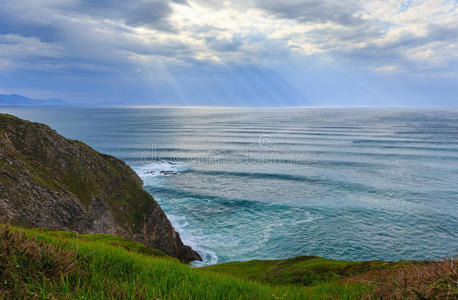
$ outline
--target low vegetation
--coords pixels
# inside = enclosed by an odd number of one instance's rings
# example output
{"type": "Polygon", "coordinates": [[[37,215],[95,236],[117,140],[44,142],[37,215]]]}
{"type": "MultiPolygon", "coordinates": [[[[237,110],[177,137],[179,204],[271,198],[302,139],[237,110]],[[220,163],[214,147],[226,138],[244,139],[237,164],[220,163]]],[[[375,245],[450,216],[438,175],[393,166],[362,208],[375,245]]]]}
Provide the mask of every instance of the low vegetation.
{"type": "Polygon", "coordinates": [[[372,287],[372,294],[374,298],[379,299],[458,299],[458,259],[448,259],[441,261],[421,264],[405,263],[400,266],[379,271],[372,271],[356,276],[348,278],[346,282],[363,283],[372,287]]]}
{"type": "Polygon", "coordinates": [[[379,270],[397,265],[394,263],[378,261],[357,262],[345,261],[340,261],[311,256],[298,257],[279,260],[253,260],[245,262],[234,262],[223,264],[215,265],[203,268],[202,270],[234,275],[240,278],[252,280],[273,285],[284,285],[289,284],[305,286],[313,285],[318,283],[335,281],[372,270],[379,270]]]}
{"type": "Polygon", "coordinates": [[[393,262],[371,261],[362,262],[340,261],[311,256],[298,257],[280,260],[255,260],[244,262],[235,262],[210,266],[201,269],[201,271],[208,271],[223,274],[229,274],[236,277],[273,285],[287,285],[305,286],[309,289],[328,283],[336,283],[363,284],[370,291],[362,298],[371,299],[458,299],[458,262],[456,258],[436,262],[432,261],[405,261],[393,262]]]}
{"type": "Polygon", "coordinates": [[[129,240],[107,235],[83,235],[55,230],[30,229],[0,225],[0,298],[5,299],[381,299],[396,299],[421,297],[453,299],[456,295],[456,261],[451,261],[436,269],[432,263],[410,264],[413,268],[405,275],[400,264],[377,262],[364,263],[335,261],[316,257],[301,257],[292,259],[271,261],[258,261],[224,264],[200,269],[192,268],[161,252],[129,240]],[[408,284],[413,287],[407,292],[398,289],[392,282],[405,283],[403,275],[408,277],[408,284]],[[414,276],[413,270],[425,271],[427,275],[418,278],[414,276]]]}

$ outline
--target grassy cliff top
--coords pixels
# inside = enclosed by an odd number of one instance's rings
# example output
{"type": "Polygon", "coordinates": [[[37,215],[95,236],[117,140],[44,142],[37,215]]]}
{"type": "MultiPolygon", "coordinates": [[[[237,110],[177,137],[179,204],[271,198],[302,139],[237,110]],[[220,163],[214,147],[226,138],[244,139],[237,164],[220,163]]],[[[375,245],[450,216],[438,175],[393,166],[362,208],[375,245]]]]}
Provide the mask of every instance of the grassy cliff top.
{"type": "Polygon", "coordinates": [[[82,235],[54,230],[30,229],[0,225],[0,267],[3,271],[0,283],[0,298],[22,299],[26,298],[49,299],[363,299],[396,299],[422,297],[426,299],[454,299],[457,295],[456,261],[447,261],[436,263],[399,264],[378,262],[351,262],[337,261],[316,257],[301,257],[292,259],[222,264],[198,269],[185,265],[159,251],[149,249],[141,244],[124,239],[107,235],[82,235]],[[303,282],[292,282],[290,274],[301,272],[303,282]]]}
{"type": "Polygon", "coordinates": [[[22,299],[26,297],[44,299],[223,299],[334,299],[336,294],[343,299],[353,299],[360,296],[368,290],[360,284],[327,283],[308,288],[289,285],[276,287],[233,277],[229,275],[201,271],[180,263],[176,259],[165,256],[159,252],[150,253],[140,244],[119,238],[103,235],[78,235],[64,232],[35,229],[25,229],[0,225],[0,256],[7,258],[0,261],[3,272],[0,284],[0,298],[22,299]]]}

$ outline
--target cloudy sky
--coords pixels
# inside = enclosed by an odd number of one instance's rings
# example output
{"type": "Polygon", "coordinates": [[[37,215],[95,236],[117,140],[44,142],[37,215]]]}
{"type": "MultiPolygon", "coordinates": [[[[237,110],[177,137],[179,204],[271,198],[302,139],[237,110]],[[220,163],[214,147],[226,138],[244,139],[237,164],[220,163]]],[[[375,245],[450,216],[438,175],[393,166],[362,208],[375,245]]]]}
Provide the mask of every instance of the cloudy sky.
{"type": "Polygon", "coordinates": [[[357,0],[140,0],[0,0],[0,93],[16,93],[37,98],[60,98],[76,103],[110,101],[140,105],[320,106],[458,106],[458,16],[456,0],[412,0],[402,1],[380,0],[363,1],[357,0]]]}

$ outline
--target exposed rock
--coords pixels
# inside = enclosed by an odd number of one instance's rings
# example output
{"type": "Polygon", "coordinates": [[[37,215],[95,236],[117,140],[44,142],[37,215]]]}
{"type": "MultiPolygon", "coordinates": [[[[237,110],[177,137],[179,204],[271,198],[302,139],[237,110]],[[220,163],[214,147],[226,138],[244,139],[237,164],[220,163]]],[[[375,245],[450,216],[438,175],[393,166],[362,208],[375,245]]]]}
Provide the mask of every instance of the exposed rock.
{"type": "Polygon", "coordinates": [[[183,243],[164,213],[152,196],[142,188],[142,181],[133,170],[120,160],[108,155],[100,154],[82,142],[68,140],[47,126],[42,124],[29,122],[9,115],[0,114],[0,213],[16,223],[23,225],[69,230],[84,233],[105,233],[133,239],[153,248],[158,249],[185,262],[200,260],[199,254],[183,243]]]}

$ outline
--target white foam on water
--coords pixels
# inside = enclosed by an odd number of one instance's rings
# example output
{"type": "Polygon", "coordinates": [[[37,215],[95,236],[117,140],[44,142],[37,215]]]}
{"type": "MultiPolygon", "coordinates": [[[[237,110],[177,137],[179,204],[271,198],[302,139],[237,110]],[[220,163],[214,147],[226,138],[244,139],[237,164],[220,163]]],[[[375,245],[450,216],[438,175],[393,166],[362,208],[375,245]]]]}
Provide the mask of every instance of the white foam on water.
{"type": "MultiPolygon", "coordinates": [[[[216,264],[218,262],[218,258],[215,252],[201,246],[205,245],[207,241],[207,237],[199,230],[190,228],[189,223],[184,216],[167,215],[174,228],[179,234],[184,244],[189,246],[200,254],[203,260],[202,262],[193,262],[192,265],[198,267],[216,264]]],[[[186,165],[181,162],[158,161],[152,163],[136,166],[131,166],[134,170],[147,185],[151,184],[155,185],[159,182],[155,181],[161,177],[167,177],[180,174],[188,169],[186,165]]]]}
{"type": "Polygon", "coordinates": [[[167,216],[175,229],[180,235],[181,239],[185,245],[190,246],[194,250],[198,252],[202,258],[202,261],[196,261],[192,262],[192,266],[199,267],[211,265],[218,263],[218,258],[215,252],[204,248],[200,245],[205,244],[204,240],[208,238],[201,232],[197,230],[193,230],[189,228],[189,223],[184,216],[167,215],[167,216]]]}
{"type": "Polygon", "coordinates": [[[187,166],[182,162],[160,161],[156,161],[158,162],[153,162],[145,165],[133,166],[133,168],[138,175],[143,179],[148,178],[164,176],[166,177],[176,175],[181,173],[187,170],[187,166]]]}
{"type": "MultiPolygon", "coordinates": [[[[294,223],[295,225],[299,225],[312,222],[323,218],[319,215],[314,213],[314,214],[311,213],[307,211],[305,213],[304,211],[302,218],[297,219],[294,223]]],[[[291,211],[293,212],[298,209],[293,209],[289,211],[291,212],[291,211]]]]}

